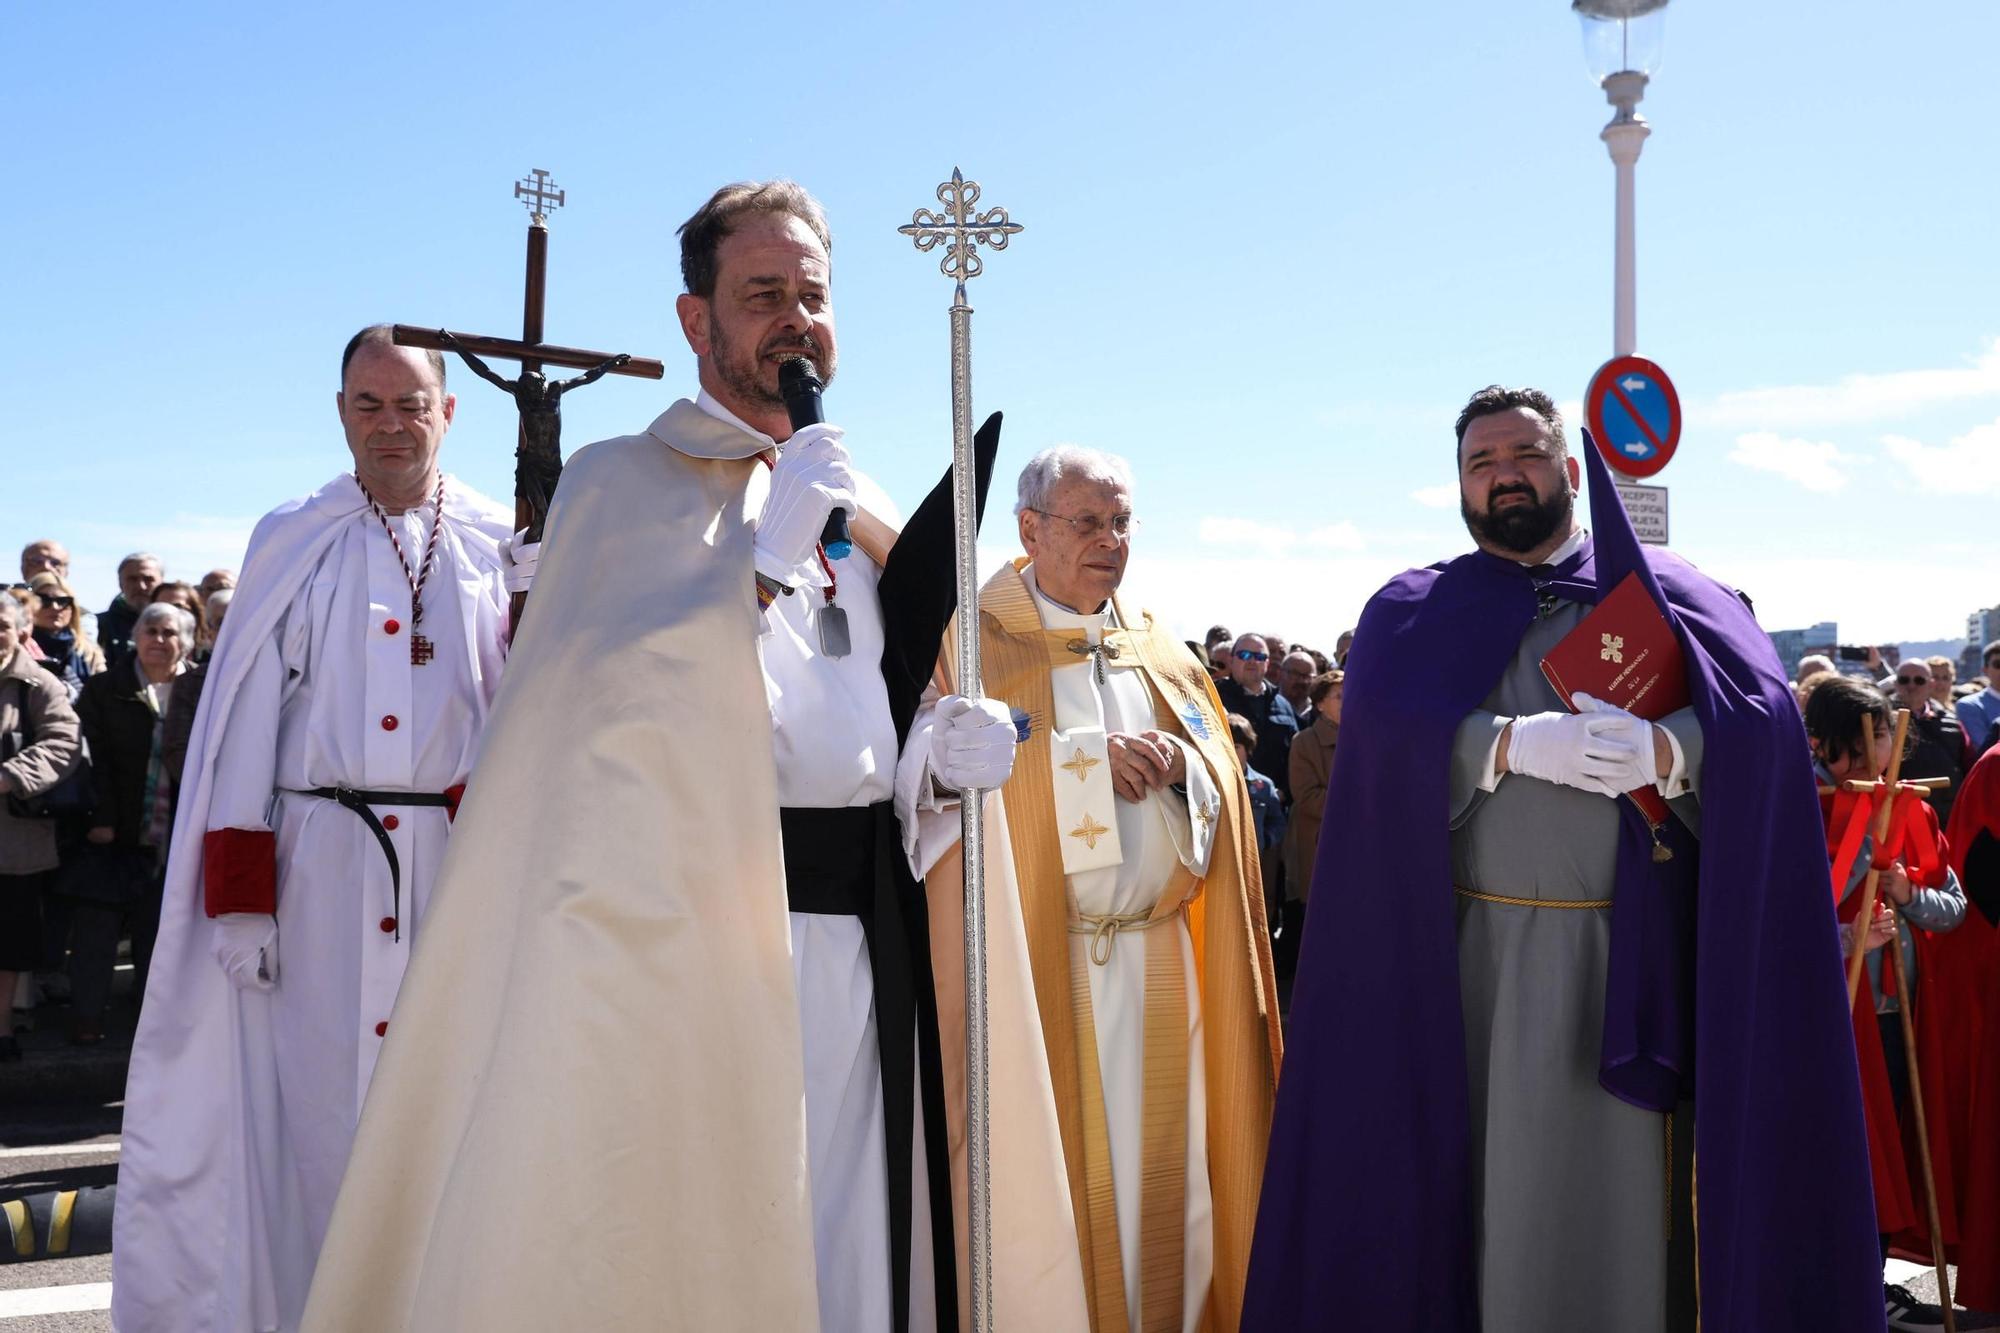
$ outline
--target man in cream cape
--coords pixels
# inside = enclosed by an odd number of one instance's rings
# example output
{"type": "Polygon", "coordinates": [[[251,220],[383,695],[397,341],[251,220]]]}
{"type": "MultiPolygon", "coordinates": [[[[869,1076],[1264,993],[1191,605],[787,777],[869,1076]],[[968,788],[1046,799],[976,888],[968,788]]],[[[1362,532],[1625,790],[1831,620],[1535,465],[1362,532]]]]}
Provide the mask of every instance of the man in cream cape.
{"type": "MultiPolygon", "coordinates": [[[[1130,473],[1122,459],[1068,446],[1038,454],[1021,475],[1016,513],[1026,557],[995,574],[980,595],[984,688],[1007,703],[1026,732],[1011,780],[988,808],[988,884],[996,1310],[1002,1327],[1144,1333],[1234,1329],[1240,1307],[1279,1056],[1278,1015],[1255,845],[1243,781],[1208,674],[1153,617],[1117,599],[1133,535],[1130,473]]],[[[921,735],[938,715],[920,712],[897,781],[915,866],[928,872],[944,1050],[961,1053],[963,972],[946,945],[960,930],[957,804],[929,770],[921,735]]],[[[963,1113],[963,1060],[946,1086],[955,1112],[963,1113]]]]}
{"type": "MultiPolygon", "coordinates": [[[[941,1081],[922,894],[902,863],[890,800],[902,733],[935,662],[950,609],[949,489],[940,485],[894,544],[833,426],[792,431],[775,385],[780,362],[803,354],[830,380],[836,363],[826,222],[816,202],[795,184],[725,186],[683,227],[681,325],[699,361],[701,394],[676,403],[643,433],[590,445],[571,460],[552,507],[538,579],[439,895],[434,930],[398,1012],[312,1295],[305,1327],[322,1330],[925,1330],[954,1327],[957,1307],[941,1081]],[[818,541],[833,508],[853,509],[857,549],[843,557],[818,541]]],[[[1013,759],[1012,725],[998,704],[960,701],[924,740],[945,783],[995,786],[1013,759]]],[[[997,446],[997,418],[981,434],[985,457],[997,446]]]]}
{"type": "Polygon", "coordinates": [[[130,1066],[115,1225],[113,1320],[122,1333],[251,1333],[296,1328],[392,1007],[443,861],[454,792],[466,781],[507,650],[508,578],[509,514],[437,468],[453,407],[439,355],[396,347],[380,325],[347,344],[337,405],[356,469],[258,523],[191,735],[164,888],[159,940],[130,1066]]]}

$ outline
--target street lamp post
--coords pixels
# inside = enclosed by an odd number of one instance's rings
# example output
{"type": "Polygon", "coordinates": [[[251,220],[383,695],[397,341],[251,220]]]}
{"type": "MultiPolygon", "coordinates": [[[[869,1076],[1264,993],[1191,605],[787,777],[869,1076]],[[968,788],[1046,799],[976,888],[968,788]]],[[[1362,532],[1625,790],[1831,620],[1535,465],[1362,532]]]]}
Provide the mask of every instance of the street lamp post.
{"type": "Polygon", "coordinates": [[[1666,0],[1571,0],[1582,25],[1586,57],[1592,74],[1616,112],[1601,134],[1616,168],[1614,319],[1614,356],[1636,353],[1635,167],[1650,127],[1636,109],[1659,59],[1666,0]]]}

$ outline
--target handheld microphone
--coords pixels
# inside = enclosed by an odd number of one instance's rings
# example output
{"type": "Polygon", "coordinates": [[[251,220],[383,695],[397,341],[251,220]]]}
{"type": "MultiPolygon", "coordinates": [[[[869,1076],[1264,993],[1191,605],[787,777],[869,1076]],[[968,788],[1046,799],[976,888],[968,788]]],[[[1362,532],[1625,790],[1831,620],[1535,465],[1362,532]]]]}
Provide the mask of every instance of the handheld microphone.
{"type": "MultiPolygon", "coordinates": [[[[779,391],[786,404],[791,425],[794,431],[825,421],[822,397],[823,384],[812,361],[802,356],[780,363],[778,380],[779,391]]],[[[828,517],[821,539],[828,560],[845,558],[852,550],[846,510],[836,507],[828,517]]]]}

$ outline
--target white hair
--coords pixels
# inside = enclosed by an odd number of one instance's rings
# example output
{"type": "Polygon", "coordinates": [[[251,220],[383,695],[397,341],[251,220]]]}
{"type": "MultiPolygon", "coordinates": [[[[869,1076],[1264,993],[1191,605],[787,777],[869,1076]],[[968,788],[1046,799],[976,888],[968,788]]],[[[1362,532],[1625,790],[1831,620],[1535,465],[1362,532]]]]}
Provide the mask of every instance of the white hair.
{"type": "Polygon", "coordinates": [[[1124,458],[1101,450],[1074,445],[1059,445],[1042,451],[1031,458],[1019,476],[1015,514],[1030,510],[1045,510],[1049,495],[1062,480],[1074,476],[1121,485],[1128,493],[1135,487],[1130,466],[1124,458]]]}
{"type": "Polygon", "coordinates": [[[221,588],[209,594],[204,603],[204,608],[212,621],[219,610],[226,610],[233,599],[234,588],[221,588]]]}
{"type": "Polygon", "coordinates": [[[1811,654],[1801,658],[1798,664],[1799,679],[1803,680],[1806,676],[1819,672],[1835,672],[1837,669],[1832,659],[1822,654],[1811,654]]]}
{"type": "Polygon", "coordinates": [[[29,632],[32,624],[32,618],[26,606],[9,592],[0,592],[0,614],[6,615],[15,629],[25,634],[29,632]]]}
{"type": "Polygon", "coordinates": [[[150,623],[159,620],[167,620],[172,623],[180,640],[184,651],[190,651],[195,647],[196,623],[194,616],[184,608],[167,602],[151,603],[141,610],[134,624],[135,635],[150,623]]]}

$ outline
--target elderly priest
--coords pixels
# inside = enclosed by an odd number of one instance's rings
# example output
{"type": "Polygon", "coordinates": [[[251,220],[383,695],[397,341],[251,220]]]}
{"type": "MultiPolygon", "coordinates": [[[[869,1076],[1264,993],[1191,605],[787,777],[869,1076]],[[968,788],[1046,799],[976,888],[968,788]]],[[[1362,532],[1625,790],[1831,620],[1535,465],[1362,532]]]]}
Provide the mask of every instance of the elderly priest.
{"type": "MultiPolygon", "coordinates": [[[[1242,777],[1208,673],[1151,614],[1116,597],[1136,529],[1126,462],[1096,451],[1065,446],[1038,454],[1021,474],[1016,514],[1026,553],[986,583],[979,604],[986,691],[1011,705],[1022,741],[1012,777],[987,808],[995,1288],[1009,1327],[1113,1333],[1236,1328],[1279,1054],[1279,1032],[1256,850],[1242,777]]],[[[897,783],[917,868],[928,868],[943,1043],[948,1058],[964,1051],[957,807],[928,766],[926,746],[907,746],[897,783]]],[[[943,724],[956,706],[949,698],[919,714],[915,732],[943,724]]],[[[963,1113],[963,1067],[947,1085],[955,1116],[963,1113]]]]}

